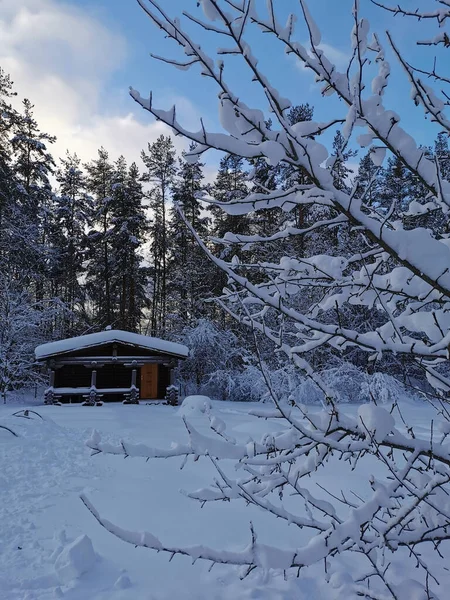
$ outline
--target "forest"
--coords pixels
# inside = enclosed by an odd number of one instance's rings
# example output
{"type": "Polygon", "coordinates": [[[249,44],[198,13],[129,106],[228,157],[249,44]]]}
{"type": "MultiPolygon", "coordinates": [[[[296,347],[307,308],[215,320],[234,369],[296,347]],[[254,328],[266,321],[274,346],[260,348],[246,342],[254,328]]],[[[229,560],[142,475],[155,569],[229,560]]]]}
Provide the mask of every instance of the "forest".
{"type": "MultiPolygon", "coordinates": [[[[104,147],[85,165],[69,148],[64,158],[52,157],[53,133],[42,131],[33,115],[33,103],[26,98],[19,106],[10,76],[0,70],[0,98],[2,117],[0,124],[0,392],[5,402],[8,392],[40,384],[46,377],[34,363],[34,349],[39,343],[102,330],[106,326],[184,342],[191,348],[191,358],[180,369],[185,392],[205,392],[222,399],[255,401],[268,396],[267,383],[261,371],[261,359],[284,395],[312,402],[320,401],[321,391],[299,373],[282,353],[274,353],[272,345],[240,324],[223,309],[221,296],[229,278],[199,246],[192,229],[218,257],[243,265],[262,265],[289,257],[337,256],[341,261],[368,250],[370,245],[364,234],[347,225],[334,209],[321,205],[276,206],[268,210],[255,208],[244,215],[229,214],[219,205],[245,199],[250,194],[289,193],[293,186],[307,186],[312,180],[307,171],[283,162],[272,167],[264,158],[245,158],[229,152],[220,159],[213,182],[205,180],[203,162],[189,160],[185,151],[178,156],[170,135],[162,135],[142,150],[140,164],[128,164],[125,156],[111,157],[104,147]]],[[[336,127],[327,165],[335,188],[364,200],[367,206],[406,229],[428,227],[437,237],[447,233],[448,223],[442,211],[428,208],[423,181],[393,154],[382,167],[373,160],[373,151],[351,149],[340,130],[336,127]]],[[[374,361],[365,350],[352,346],[344,348],[318,347],[309,352],[314,369],[339,388],[342,399],[358,402],[371,387],[386,394],[387,380],[394,395],[398,381],[412,390],[431,392],[425,374],[413,357],[388,355],[374,361]]],[[[291,303],[311,315],[320,311],[325,322],[338,318],[339,324],[367,333],[383,323],[384,309],[378,304],[365,308],[334,304],[322,309],[323,283],[310,279],[291,295],[291,303]]],[[[439,132],[433,144],[421,149],[428,159],[437,161],[443,178],[450,178],[450,153],[447,133],[439,132]]],[[[306,126],[313,121],[314,108],[306,103],[292,106],[287,113],[288,126],[306,126]]],[[[317,275],[321,267],[312,266],[317,275]]],[[[270,119],[264,124],[270,131],[270,119]]]]}

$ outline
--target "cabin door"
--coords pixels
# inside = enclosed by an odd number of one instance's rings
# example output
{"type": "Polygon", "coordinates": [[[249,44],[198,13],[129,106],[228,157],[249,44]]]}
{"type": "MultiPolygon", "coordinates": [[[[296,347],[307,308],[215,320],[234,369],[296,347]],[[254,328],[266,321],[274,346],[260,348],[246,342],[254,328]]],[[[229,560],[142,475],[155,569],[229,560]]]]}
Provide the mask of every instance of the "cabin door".
{"type": "Polygon", "coordinates": [[[140,384],[140,399],[158,399],[158,364],[146,364],[141,367],[140,384]]]}

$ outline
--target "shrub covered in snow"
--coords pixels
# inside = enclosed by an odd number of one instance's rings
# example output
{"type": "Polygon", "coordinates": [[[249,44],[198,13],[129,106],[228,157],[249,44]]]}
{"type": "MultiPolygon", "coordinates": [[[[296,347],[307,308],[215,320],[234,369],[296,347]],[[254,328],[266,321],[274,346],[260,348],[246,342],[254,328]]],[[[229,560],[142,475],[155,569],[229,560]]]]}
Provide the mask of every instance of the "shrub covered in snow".
{"type": "MultiPolygon", "coordinates": [[[[338,367],[325,370],[320,373],[323,379],[329,387],[334,391],[336,402],[355,403],[366,403],[373,400],[377,403],[393,403],[404,397],[406,392],[402,384],[395,378],[387,374],[379,372],[369,374],[349,363],[343,363],[338,367]]],[[[315,395],[310,388],[314,385],[307,381],[303,385],[308,390],[310,397],[317,401],[317,394],[323,398],[322,392],[315,385],[315,395]]],[[[307,403],[308,394],[301,394],[303,403],[307,403]]]]}
{"type": "Polygon", "coordinates": [[[185,328],[180,336],[180,341],[190,349],[190,354],[187,360],[183,361],[179,367],[179,373],[189,390],[194,386],[198,389],[203,385],[209,376],[218,369],[231,369],[242,360],[242,351],[239,346],[236,336],[230,331],[222,330],[209,320],[200,319],[195,326],[185,328]]]}

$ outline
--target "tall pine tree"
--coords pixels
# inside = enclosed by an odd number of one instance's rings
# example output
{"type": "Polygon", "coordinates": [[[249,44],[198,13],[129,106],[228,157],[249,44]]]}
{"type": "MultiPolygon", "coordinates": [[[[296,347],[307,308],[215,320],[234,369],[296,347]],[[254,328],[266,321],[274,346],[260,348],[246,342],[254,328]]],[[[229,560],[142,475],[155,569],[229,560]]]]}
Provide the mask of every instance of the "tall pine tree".
{"type": "Polygon", "coordinates": [[[55,141],[55,137],[41,131],[33,115],[33,106],[27,98],[23,103],[23,112],[17,122],[11,142],[14,155],[14,165],[13,170],[17,185],[16,200],[21,220],[21,231],[22,245],[19,250],[22,264],[22,271],[25,275],[36,299],[40,300],[44,297],[47,274],[48,236],[50,208],[53,200],[53,192],[49,177],[54,171],[55,164],[52,156],[46,147],[55,141]]]}
{"type": "Polygon", "coordinates": [[[193,323],[199,318],[205,316],[206,306],[203,301],[210,293],[211,274],[216,271],[196,242],[180,215],[175,205],[179,206],[188,221],[203,239],[207,237],[209,220],[203,213],[199,198],[205,190],[203,171],[203,164],[199,162],[192,164],[186,161],[183,156],[179,161],[179,167],[176,180],[173,187],[173,199],[175,206],[171,209],[170,234],[170,249],[169,270],[170,274],[169,295],[169,314],[172,320],[171,327],[178,330],[193,323]]]}
{"type": "Polygon", "coordinates": [[[21,238],[21,222],[19,206],[17,201],[20,189],[15,178],[13,160],[13,151],[11,140],[14,134],[20,117],[17,111],[11,106],[11,98],[16,95],[13,89],[13,84],[9,76],[0,68],[0,196],[0,268],[2,272],[12,278],[17,278],[22,267],[18,252],[23,245],[21,238]]]}
{"type": "Polygon", "coordinates": [[[146,303],[145,290],[149,270],[143,267],[141,250],[148,227],[143,205],[144,196],[139,171],[135,163],[128,168],[123,156],[115,162],[112,189],[110,246],[111,244],[111,273],[112,281],[111,285],[116,305],[116,317],[114,321],[116,327],[128,331],[139,332],[143,309],[146,303]]]}
{"type": "Polygon", "coordinates": [[[102,147],[98,152],[98,158],[85,165],[87,173],[87,189],[93,198],[93,208],[92,223],[94,227],[89,234],[89,255],[86,286],[90,297],[93,325],[103,328],[113,323],[113,300],[111,286],[111,256],[109,238],[111,226],[111,216],[112,186],[114,169],[109,159],[108,152],[102,147]]]}
{"type": "Polygon", "coordinates": [[[67,310],[64,314],[61,335],[72,335],[77,332],[77,315],[83,314],[84,302],[84,291],[81,283],[81,279],[85,271],[85,262],[87,247],[87,231],[92,211],[91,199],[86,190],[86,180],[81,167],[81,162],[77,155],[67,152],[66,157],[60,161],[60,166],[55,176],[59,186],[58,193],[55,197],[53,207],[53,225],[51,233],[52,249],[51,263],[52,295],[57,296],[63,301],[67,310]]]}
{"type": "Polygon", "coordinates": [[[155,335],[164,335],[166,328],[167,300],[167,279],[168,273],[167,269],[168,253],[168,214],[167,205],[176,172],[175,150],[171,138],[162,135],[153,143],[148,145],[148,152],[142,151],[141,156],[147,171],[143,174],[142,181],[150,183],[150,189],[148,193],[149,205],[152,212],[152,222],[150,227],[151,243],[152,283],[152,293],[151,308],[148,331],[155,335]]]}

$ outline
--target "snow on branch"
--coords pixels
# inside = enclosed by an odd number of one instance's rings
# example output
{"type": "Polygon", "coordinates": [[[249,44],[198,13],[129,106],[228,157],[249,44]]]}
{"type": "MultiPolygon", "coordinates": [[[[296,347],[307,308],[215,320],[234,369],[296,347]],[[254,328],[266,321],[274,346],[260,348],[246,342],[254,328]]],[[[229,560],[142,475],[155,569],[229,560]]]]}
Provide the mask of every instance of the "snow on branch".
{"type": "MultiPolygon", "coordinates": [[[[212,263],[226,275],[226,284],[216,301],[230,316],[251,329],[257,346],[262,337],[314,382],[323,395],[323,411],[313,414],[293,400],[279,399],[257,349],[261,369],[275,407],[269,416],[284,420],[285,429],[242,444],[227,436],[223,425],[210,413],[211,436],[202,434],[185,421],[188,441],[165,450],[123,442],[109,445],[95,432],[87,444],[93,452],[145,458],[202,457],[212,462],[218,476],[210,487],[187,493],[200,503],[242,500],[304,531],[299,546],[288,550],[260,545],[251,526],[251,543],[241,552],[218,551],[198,546],[187,548],[166,546],[150,534],[127,533],[102,518],[86,497],[83,501],[102,525],[126,541],[160,551],[242,566],[246,569],[302,569],[316,563],[333,564],[337,574],[340,555],[357,558],[351,576],[341,572],[340,597],[411,599],[414,588],[425,598],[439,598],[438,568],[445,568],[445,548],[450,536],[450,413],[445,405],[450,391],[448,363],[450,343],[450,238],[447,230],[421,225],[421,218],[438,214],[445,224],[450,208],[450,185],[438,159],[416,143],[412,134],[401,127],[401,115],[385,104],[391,79],[389,52],[399,61],[412,87],[412,100],[442,128],[450,128],[445,112],[450,100],[438,86],[450,78],[433,67],[427,82],[398,48],[394,35],[373,35],[357,0],[353,3],[351,43],[347,68],[339,71],[321,44],[322,34],[313,17],[313,4],[303,0],[282,26],[275,3],[268,0],[265,11],[256,0],[201,0],[201,17],[185,13],[184,18],[172,18],[157,0],[138,0],[148,17],[184,54],[183,59],[158,57],[176,68],[197,70],[217,86],[221,132],[208,132],[202,119],[198,131],[189,131],[179,122],[175,106],[164,111],[132,90],[134,101],[193,143],[186,160],[194,162],[204,153],[214,149],[235,157],[244,157],[275,175],[282,170],[289,173],[286,185],[267,186],[254,169],[245,192],[222,202],[203,196],[230,217],[229,223],[245,222],[245,216],[282,215],[264,234],[242,229],[219,234],[215,240],[204,241],[177,207],[189,231],[212,263]],[[310,357],[325,351],[337,357],[353,350],[366,355],[369,367],[389,355],[410,362],[425,375],[431,387],[424,394],[436,407],[436,416],[426,437],[407,424],[397,403],[389,410],[376,404],[377,397],[369,391],[370,404],[362,405],[354,418],[341,413],[335,391],[321,376],[310,357]],[[301,63],[313,75],[325,102],[332,93],[340,99],[338,112],[325,123],[291,119],[291,102],[271,84],[249,42],[260,33],[277,48],[301,63]],[[414,203],[393,196],[386,205],[374,204],[371,193],[386,156],[410,177],[419,192],[414,203]],[[331,472],[338,463],[363,475],[367,484],[364,494],[352,493],[348,486],[339,493],[325,485],[314,486],[318,471],[331,472]],[[239,60],[263,101],[262,106],[246,103],[242,90],[227,83],[229,60],[239,60]],[[339,175],[355,143],[368,150],[369,173],[366,183],[339,175]],[[415,586],[399,586],[391,574],[391,564],[416,566],[415,586]],[[321,136],[333,124],[343,125],[331,155],[321,136]],[[297,41],[295,24],[300,19],[310,35],[307,45],[297,41]],[[218,39],[216,53],[205,52],[204,36],[218,39]],[[234,459],[239,475],[230,475],[220,461],[234,459]],[[190,34],[192,26],[200,31],[197,41],[190,34]],[[402,429],[396,426],[394,415],[402,421],[402,429]]],[[[450,11],[448,0],[437,0],[436,10],[422,13],[384,6],[388,12],[444,24],[450,11]]],[[[436,43],[446,40],[439,33],[436,43]]]]}
{"type": "Polygon", "coordinates": [[[373,4],[395,15],[399,15],[407,17],[412,17],[418,20],[436,20],[441,27],[445,23],[446,19],[450,17],[450,4],[445,0],[434,0],[434,5],[440,5],[440,8],[433,11],[423,11],[418,8],[414,10],[406,9],[399,5],[395,6],[390,6],[375,0],[370,0],[373,4]]]}

